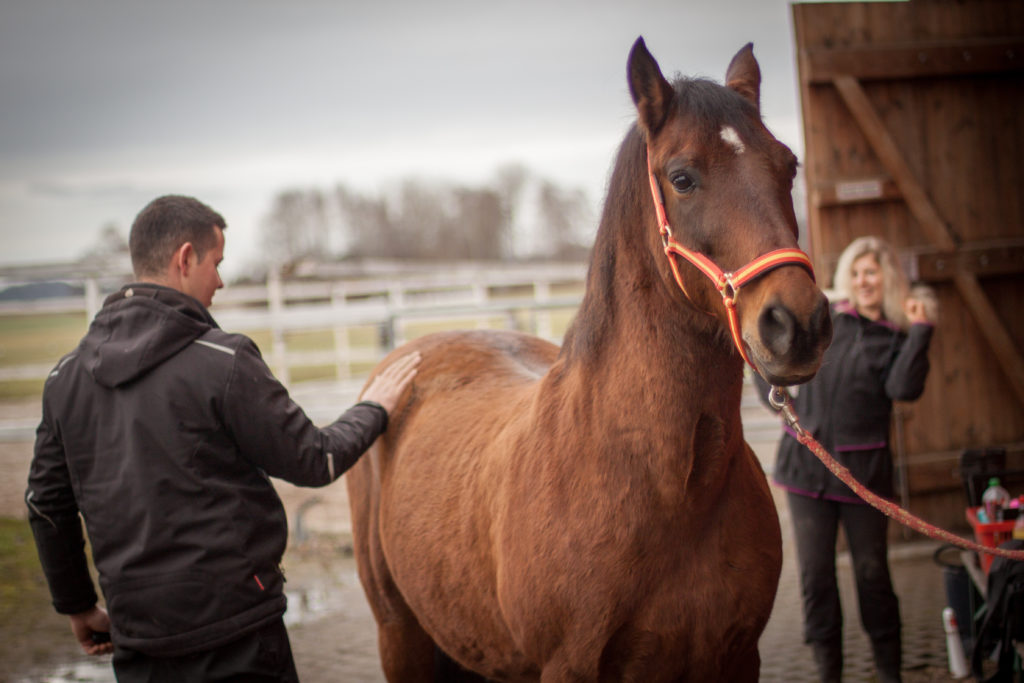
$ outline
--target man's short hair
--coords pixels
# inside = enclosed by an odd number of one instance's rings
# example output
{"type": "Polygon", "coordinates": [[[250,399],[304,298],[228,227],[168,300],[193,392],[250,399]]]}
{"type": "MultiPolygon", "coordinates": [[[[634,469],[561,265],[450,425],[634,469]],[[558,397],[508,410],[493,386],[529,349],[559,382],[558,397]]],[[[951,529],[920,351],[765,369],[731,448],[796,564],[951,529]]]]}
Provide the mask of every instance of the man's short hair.
{"type": "Polygon", "coordinates": [[[186,242],[191,242],[200,261],[208,249],[214,248],[217,242],[214,226],[226,230],[226,223],[221,215],[205,204],[192,197],[177,195],[166,195],[153,200],[139,212],[132,225],[129,237],[129,248],[135,277],[159,275],[163,274],[174,252],[186,242]]]}

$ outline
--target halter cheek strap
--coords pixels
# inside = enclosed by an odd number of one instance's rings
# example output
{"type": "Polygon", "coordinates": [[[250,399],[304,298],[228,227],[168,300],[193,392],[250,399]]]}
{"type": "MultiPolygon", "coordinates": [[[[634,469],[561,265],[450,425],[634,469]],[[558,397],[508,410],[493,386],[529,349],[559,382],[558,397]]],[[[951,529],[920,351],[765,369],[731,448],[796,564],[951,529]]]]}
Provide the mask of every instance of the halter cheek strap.
{"type": "Polygon", "coordinates": [[[805,268],[813,280],[814,274],[810,259],[803,251],[793,248],[778,249],[762,254],[743,267],[731,272],[725,272],[706,256],[700,253],[686,248],[675,239],[667,218],[661,191],[650,164],[650,153],[648,148],[648,174],[662,241],[675,281],[687,298],[693,301],[686,288],[681,275],[678,262],[672,254],[683,257],[711,279],[723,299],[733,340],[743,360],[756,370],[743,346],[736,304],[739,292],[742,286],[776,268],[787,265],[795,265],[805,268]]]}

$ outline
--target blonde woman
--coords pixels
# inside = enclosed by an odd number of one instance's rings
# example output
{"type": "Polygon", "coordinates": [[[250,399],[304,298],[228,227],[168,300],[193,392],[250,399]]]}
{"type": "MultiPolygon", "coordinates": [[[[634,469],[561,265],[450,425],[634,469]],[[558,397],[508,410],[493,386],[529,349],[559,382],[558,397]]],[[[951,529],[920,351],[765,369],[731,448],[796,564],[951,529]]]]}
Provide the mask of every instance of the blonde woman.
{"type": "MultiPolygon", "coordinates": [[[[907,279],[889,245],[877,237],[864,237],[851,242],[839,259],[834,280],[837,298],[832,307],[834,336],[816,378],[801,387],[793,403],[804,427],[866,486],[879,495],[894,498],[893,463],[888,441],[893,400],[912,401],[922,394],[929,367],[927,351],[933,331],[934,297],[923,290],[910,295],[907,279]]],[[[901,657],[900,616],[887,562],[887,518],[858,497],[787,431],[780,443],[774,477],[775,483],[786,490],[794,528],[802,586],[805,640],[812,645],[821,681],[840,681],[842,668],[842,617],[835,568],[836,540],[840,523],[848,540],[856,582],[862,624],[871,641],[880,681],[899,681],[901,657]]]]}

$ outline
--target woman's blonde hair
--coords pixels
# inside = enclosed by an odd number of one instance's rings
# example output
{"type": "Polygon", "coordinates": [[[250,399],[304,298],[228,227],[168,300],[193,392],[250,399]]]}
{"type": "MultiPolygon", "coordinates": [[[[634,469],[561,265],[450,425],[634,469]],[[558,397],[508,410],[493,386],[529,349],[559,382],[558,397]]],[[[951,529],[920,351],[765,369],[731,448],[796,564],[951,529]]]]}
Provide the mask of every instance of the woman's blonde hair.
{"type": "Polygon", "coordinates": [[[838,294],[852,303],[855,301],[852,289],[852,268],[855,261],[864,255],[871,254],[877,261],[883,274],[883,291],[882,314],[886,320],[904,330],[908,328],[909,324],[904,311],[904,304],[909,291],[909,283],[906,275],[899,263],[891,246],[882,239],[872,236],[856,238],[844,249],[838,261],[834,277],[834,287],[838,294]]]}

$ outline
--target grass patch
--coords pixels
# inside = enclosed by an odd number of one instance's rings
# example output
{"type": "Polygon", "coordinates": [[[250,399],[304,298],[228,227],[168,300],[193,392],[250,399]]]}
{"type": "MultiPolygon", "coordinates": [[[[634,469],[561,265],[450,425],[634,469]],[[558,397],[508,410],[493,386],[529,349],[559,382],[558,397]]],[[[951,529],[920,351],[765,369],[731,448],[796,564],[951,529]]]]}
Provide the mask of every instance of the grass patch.
{"type": "Polygon", "coordinates": [[[31,530],[28,521],[8,518],[0,518],[0,633],[16,626],[20,615],[38,610],[40,605],[50,607],[50,597],[38,558],[31,530]]]}
{"type": "Polygon", "coordinates": [[[316,381],[332,381],[337,379],[337,373],[336,366],[332,365],[324,366],[293,366],[289,368],[290,380],[293,382],[316,381]]]}
{"type": "MultiPolygon", "coordinates": [[[[0,368],[12,368],[22,366],[40,366],[48,369],[56,364],[60,358],[75,348],[89,326],[84,315],[75,313],[55,314],[25,314],[0,316],[0,368]]],[[[0,400],[14,401],[40,398],[46,372],[42,372],[38,378],[23,378],[0,381],[0,400]]]]}
{"type": "Polygon", "coordinates": [[[45,379],[41,379],[4,381],[0,382],[0,401],[19,401],[32,398],[37,399],[41,399],[45,379]]]}
{"type": "Polygon", "coordinates": [[[266,356],[269,353],[272,347],[272,334],[270,330],[255,330],[245,334],[257,345],[262,355],[266,356]]]}
{"type": "Polygon", "coordinates": [[[314,331],[304,331],[288,333],[284,335],[284,340],[289,351],[303,352],[301,351],[317,351],[327,349],[332,349],[334,346],[334,333],[330,330],[316,330],[314,331]]]}
{"type": "MultiPolygon", "coordinates": [[[[31,577],[36,578],[41,577],[41,568],[35,550],[34,541],[30,526],[27,520],[0,517],[0,575],[9,580],[20,583],[31,577]]],[[[5,605],[0,600],[0,609],[5,605]]]]}
{"type": "Polygon", "coordinates": [[[0,317],[0,365],[12,366],[41,363],[55,363],[64,355],[75,347],[88,328],[88,322],[82,314],[63,314],[15,315],[7,315],[0,317]]]}
{"type": "MultiPolygon", "coordinates": [[[[68,617],[57,613],[53,608],[51,598],[36,552],[31,529],[27,520],[0,517],[0,636],[0,679],[11,673],[16,681],[22,675],[33,674],[29,680],[50,680],[42,676],[42,672],[50,670],[61,663],[84,658],[70,630],[68,617]]],[[[90,557],[90,572],[95,576],[90,557]]]]}

